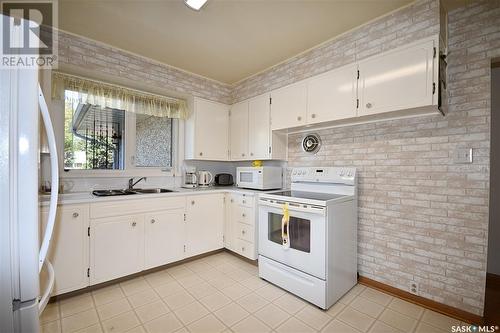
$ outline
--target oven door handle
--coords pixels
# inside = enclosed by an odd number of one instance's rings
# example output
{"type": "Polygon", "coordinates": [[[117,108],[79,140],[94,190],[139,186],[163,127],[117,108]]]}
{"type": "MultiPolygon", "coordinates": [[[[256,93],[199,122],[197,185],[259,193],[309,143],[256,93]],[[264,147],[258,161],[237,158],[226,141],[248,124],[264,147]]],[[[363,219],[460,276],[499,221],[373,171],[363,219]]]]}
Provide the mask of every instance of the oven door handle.
{"type": "Polygon", "coordinates": [[[289,249],[290,247],[289,228],[289,218],[288,214],[284,214],[282,221],[282,245],[284,249],[289,249]]]}

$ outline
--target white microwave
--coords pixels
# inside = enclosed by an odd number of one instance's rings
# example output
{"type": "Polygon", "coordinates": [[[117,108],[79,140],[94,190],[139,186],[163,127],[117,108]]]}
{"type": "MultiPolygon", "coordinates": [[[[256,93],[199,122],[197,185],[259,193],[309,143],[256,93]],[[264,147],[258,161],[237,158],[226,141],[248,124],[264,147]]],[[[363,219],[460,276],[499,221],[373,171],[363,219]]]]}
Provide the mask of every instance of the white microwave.
{"type": "Polygon", "coordinates": [[[261,190],[279,189],[282,188],[283,168],[279,167],[264,166],[262,167],[237,167],[236,174],[236,187],[261,190]]]}

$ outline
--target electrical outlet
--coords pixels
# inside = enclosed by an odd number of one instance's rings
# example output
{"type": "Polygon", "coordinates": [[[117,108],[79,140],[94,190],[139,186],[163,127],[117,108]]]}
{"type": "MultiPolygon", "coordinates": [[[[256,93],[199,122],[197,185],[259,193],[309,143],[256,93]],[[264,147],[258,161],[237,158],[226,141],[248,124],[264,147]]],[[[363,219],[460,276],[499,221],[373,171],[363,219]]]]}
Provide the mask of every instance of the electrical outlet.
{"type": "Polygon", "coordinates": [[[418,282],[412,281],[411,280],[409,290],[411,294],[418,295],[419,293],[419,286],[418,282]]]}
{"type": "Polygon", "coordinates": [[[473,162],[473,149],[471,148],[457,148],[454,153],[454,163],[459,164],[469,164],[473,162]]]}

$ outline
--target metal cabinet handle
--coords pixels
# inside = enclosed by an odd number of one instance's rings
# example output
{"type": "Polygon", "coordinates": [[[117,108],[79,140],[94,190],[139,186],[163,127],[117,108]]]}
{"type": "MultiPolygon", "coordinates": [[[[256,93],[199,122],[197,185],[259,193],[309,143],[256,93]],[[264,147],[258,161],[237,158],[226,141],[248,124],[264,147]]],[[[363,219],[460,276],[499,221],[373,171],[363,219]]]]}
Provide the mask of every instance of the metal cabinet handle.
{"type": "Polygon", "coordinates": [[[251,153],[250,152],[250,156],[253,156],[255,154],[251,153]]]}
{"type": "Polygon", "coordinates": [[[301,121],[302,117],[300,116],[298,116],[297,119],[297,121],[301,121]]]}
{"type": "Polygon", "coordinates": [[[195,201],[193,199],[191,202],[191,205],[194,205],[195,203],[195,201]]]}
{"type": "Polygon", "coordinates": [[[73,218],[77,218],[79,215],[79,213],[75,212],[72,214],[73,218]]]}
{"type": "Polygon", "coordinates": [[[242,200],[242,203],[245,204],[246,202],[246,200],[242,200]]]}
{"type": "Polygon", "coordinates": [[[311,118],[314,118],[312,119],[316,118],[316,114],[311,114],[311,118]]]}
{"type": "Polygon", "coordinates": [[[132,223],[132,227],[134,227],[138,224],[135,222],[134,222],[132,223]]]}
{"type": "Polygon", "coordinates": [[[246,231],[245,233],[245,230],[242,230],[242,234],[245,235],[246,231]]]}
{"type": "Polygon", "coordinates": [[[154,224],[156,222],[155,219],[151,219],[151,223],[154,224]]]}
{"type": "Polygon", "coordinates": [[[234,201],[234,199],[231,199],[230,202],[233,203],[234,201]]]}
{"type": "Polygon", "coordinates": [[[366,106],[366,108],[371,108],[372,106],[372,104],[371,103],[367,103],[366,106]]]}
{"type": "Polygon", "coordinates": [[[245,155],[244,153],[241,154],[243,158],[245,155]]]}
{"type": "Polygon", "coordinates": [[[240,248],[243,250],[241,251],[245,251],[245,247],[240,248]]]}
{"type": "Polygon", "coordinates": [[[244,213],[242,213],[242,217],[245,217],[247,215],[244,213]]]}
{"type": "Polygon", "coordinates": [[[199,156],[202,156],[204,154],[201,152],[200,151],[199,156]]]}

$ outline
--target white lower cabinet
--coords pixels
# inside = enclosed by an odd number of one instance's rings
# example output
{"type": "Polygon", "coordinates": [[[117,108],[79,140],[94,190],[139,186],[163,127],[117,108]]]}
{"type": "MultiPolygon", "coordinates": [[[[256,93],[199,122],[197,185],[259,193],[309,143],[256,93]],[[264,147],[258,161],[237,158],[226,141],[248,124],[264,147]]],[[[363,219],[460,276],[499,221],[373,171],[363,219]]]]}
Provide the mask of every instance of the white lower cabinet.
{"type": "Polygon", "coordinates": [[[172,210],[162,211],[151,213],[145,215],[145,269],[148,269],[163,265],[180,260],[184,258],[184,254],[186,238],[186,227],[184,219],[184,208],[172,210]]]}
{"type": "Polygon", "coordinates": [[[257,260],[257,247],[256,218],[255,197],[250,194],[232,193],[228,195],[229,199],[227,209],[227,216],[225,228],[225,239],[226,247],[234,252],[235,252],[252,260],[257,260]]]}
{"type": "Polygon", "coordinates": [[[121,216],[97,219],[91,221],[90,252],[90,280],[91,284],[95,284],[107,281],[141,271],[144,267],[144,215],[133,215],[129,216],[121,216]]]}
{"type": "MultiPolygon", "coordinates": [[[[47,258],[53,265],[55,272],[55,283],[52,295],[57,295],[69,292],[89,286],[89,278],[87,275],[87,270],[89,266],[89,254],[88,237],[87,233],[89,224],[88,216],[89,204],[83,204],[81,205],[59,205],[56,217],[56,221],[51,243],[47,258]]],[[[46,225],[48,214],[48,210],[44,207],[40,213],[40,234],[42,234],[46,225]]],[[[42,270],[41,280],[41,284],[45,285],[46,281],[45,270],[42,270]]]]}
{"type": "Polygon", "coordinates": [[[211,194],[195,195],[186,197],[186,254],[188,257],[223,248],[224,208],[224,193],[211,194]]]}

